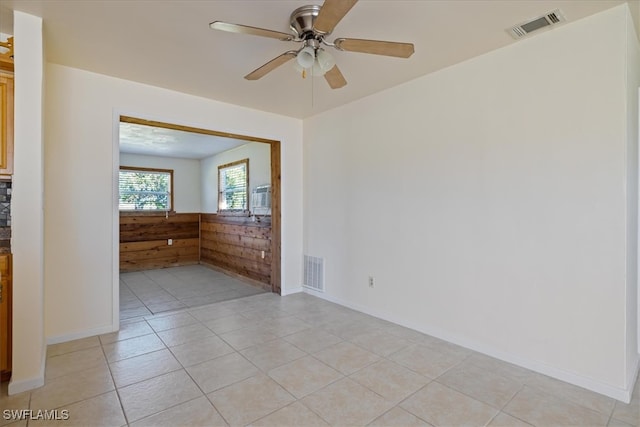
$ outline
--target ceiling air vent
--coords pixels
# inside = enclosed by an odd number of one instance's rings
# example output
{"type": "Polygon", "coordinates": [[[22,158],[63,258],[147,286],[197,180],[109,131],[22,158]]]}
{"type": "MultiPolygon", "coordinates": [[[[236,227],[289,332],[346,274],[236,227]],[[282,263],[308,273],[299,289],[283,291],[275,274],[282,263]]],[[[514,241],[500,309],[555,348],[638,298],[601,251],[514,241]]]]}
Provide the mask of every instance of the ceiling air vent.
{"type": "Polygon", "coordinates": [[[516,39],[522,38],[535,31],[546,27],[550,27],[566,21],[565,17],[559,9],[557,9],[544,15],[530,20],[510,28],[507,31],[510,35],[516,39]]]}

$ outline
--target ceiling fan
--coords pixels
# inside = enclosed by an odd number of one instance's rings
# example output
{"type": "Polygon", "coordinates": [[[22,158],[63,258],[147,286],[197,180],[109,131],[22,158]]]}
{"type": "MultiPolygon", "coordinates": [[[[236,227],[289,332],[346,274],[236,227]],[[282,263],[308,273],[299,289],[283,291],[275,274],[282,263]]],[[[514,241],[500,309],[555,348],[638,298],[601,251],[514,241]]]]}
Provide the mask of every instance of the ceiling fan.
{"type": "Polygon", "coordinates": [[[323,75],[331,88],[336,89],[345,86],[347,82],[330,54],[322,46],[331,47],[342,51],[357,52],[405,58],[410,57],[414,52],[414,44],[387,41],[341,38],[335,39],[332,43],[326,40],[336,26],[355,4],[358,0],[325,0],[323,5],[309,5],[298,8],[291,13],[290,20],[290,26],[292,34],[249,26],[218,21],[210,23],[211,29],[278,39],[282,41],[301,42],[302,46],[297,50],[290,50],[278,56],[245,76],[246,80],[257,80],[292,59],[296,58],[295,66],[301,73],[304,78],[309,72],[313,75],[323,75]]]}

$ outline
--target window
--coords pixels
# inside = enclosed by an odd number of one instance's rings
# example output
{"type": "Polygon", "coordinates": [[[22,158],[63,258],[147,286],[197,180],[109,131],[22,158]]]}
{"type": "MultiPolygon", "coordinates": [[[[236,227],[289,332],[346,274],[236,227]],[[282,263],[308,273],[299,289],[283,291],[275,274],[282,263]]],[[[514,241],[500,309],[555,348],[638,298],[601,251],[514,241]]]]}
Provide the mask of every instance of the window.
{"type": "Polygon", "coordinates": [[[220,166],[218,166],[218,190],[219,194],[218,203],[218,211],[243,211],[248,210],[248,175],[249,159],[245,159],[220,166]]]}
{"type": "Polygon", "coordinates": [[[173,170],[126,167],[121,167],[119,174],[119,209],[122,211],[171,211],[173,207],[173,170]]]}

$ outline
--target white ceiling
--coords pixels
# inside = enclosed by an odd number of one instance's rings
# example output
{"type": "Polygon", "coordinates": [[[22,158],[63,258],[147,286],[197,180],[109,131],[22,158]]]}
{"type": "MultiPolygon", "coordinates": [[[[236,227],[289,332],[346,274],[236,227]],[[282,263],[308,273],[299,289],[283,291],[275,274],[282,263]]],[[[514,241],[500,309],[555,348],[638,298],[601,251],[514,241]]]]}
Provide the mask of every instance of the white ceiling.
{"type": "MultiPolygon", "coordinates": [[[[0,33],[13,34],[9,8],[43,17],[47,61],[288,116],[303,118],[347,103],[512,43],[526,43],[526,40],[514,41],[504,29],[560,7],[568,23],[625,2],[621,0],[439,0],[406,1],[361,0],[337,26],[328,40],[343,37],[411,42],[415,44],[415,53],[409,60],[331,50],[348,83],[343,89],[331,90],[322,78],[301,78],[288,63],[258,81],[246,81],[243,76],[281,53],[297,47],[296,43],[245,35],[209,30],[209,22],[220,20],[288,32],[289,14],[298,7],[307,4],[322,4],[317,0],[232,0],[228,1],[178,0],[149,1],[145,0],[0,0],[0,33]]],[[[637,0],[631,0],[638,15],[637,0]]]]}
{"type": "Polygon", "coordinates": [[[119,135],[120,143],[120,152],[124,153],[159,156],[164,157],[194,159],[202,159],[250,143],[249,141],[203,134],[131,123],[121,122],[119,135]]]}

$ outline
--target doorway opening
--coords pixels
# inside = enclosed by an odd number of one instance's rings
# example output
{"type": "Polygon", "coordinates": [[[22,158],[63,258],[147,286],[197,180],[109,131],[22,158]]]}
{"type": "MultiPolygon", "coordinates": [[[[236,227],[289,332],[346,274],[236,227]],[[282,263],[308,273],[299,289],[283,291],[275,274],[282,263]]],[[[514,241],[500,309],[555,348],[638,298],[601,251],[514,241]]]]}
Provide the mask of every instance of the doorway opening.
{"type": "MultiPolygon", "coordinates": [[[[281,183],[280,142],[272,140],[121,115],[117,116],[119,130],[127,127],[129,134],[155,132],[156,136],[138,145],[140,150],[137,155],[135,147],[122,153],[123,137],[119,132],[117,182],[121,180],[121,166],[129,175],[139,172],[140,182],[165,174],[171,185],[164,184],[161,191],[150,190],[143,185],[128,188],[131,197],[123,204],[121,187],[118,191],[117,236],[119,247],[114,249],[115,269],[126,272],[149,269],[160,279],[163,267],[182,267],[182,273],[187,275],[204,266],[232,276],[277,294],[281,294],[281,183]],[[224,211],[218,209],[219,187],[211,178],[211,170],[218,170],[218,163],[231,155],[244,156],[248,152],[260,152],[260,158],[266,158],[268,169],[260,169],[257,161],[247,161],[247,180],[254,178],[244,195],[247,203],[242,210],[224,211]],[[199,204],[191,205],[177,197],[173,180],[179,181],[179,173],[168,167],[154,167],[140,160],[146,154],[150,157],[191,157],[191,164],[204,165],[200,174],[201,189],[192,188],[202,199],[199,204]],[[180,146],[180,141],[170,141],[175,135],[188,135],[200,140],[200,149],[216,141],[226,146],[221,151],[197,153],[191,156],[170,151],[169,145],[174,142],[183,152],[186,146],[180,146]],[[213,251],[211,247],[213,237],[223,235],[215,226],[234,231],[241,230],[243,226],[256,228],[247,228],[249,234],[259,234],[260,247],[251,241],[251,237],[237,236],[237,241],[246,243],[246,247],[230,247],[227,251],[225,242],[215,242],[213,251]],[[252,193],[260,192],[262,210],[253,208],[252,193]],[[154,236],[145,242],[141,232],[144,222],[154,236]],[[232,261],[236,254],[242,261],[239,268],[232,261]],[[151,260],[140,260],[147,255],[151,260]],[[191,265],[193,271],[186,269],[191,265]],[[269,192],[263,191],[268,186],[269,192]]],[[[114,299],[119,305],[122,297],[118,294],[114,299]]]]}

